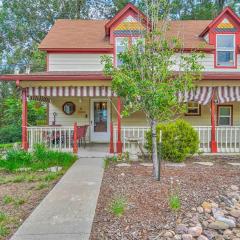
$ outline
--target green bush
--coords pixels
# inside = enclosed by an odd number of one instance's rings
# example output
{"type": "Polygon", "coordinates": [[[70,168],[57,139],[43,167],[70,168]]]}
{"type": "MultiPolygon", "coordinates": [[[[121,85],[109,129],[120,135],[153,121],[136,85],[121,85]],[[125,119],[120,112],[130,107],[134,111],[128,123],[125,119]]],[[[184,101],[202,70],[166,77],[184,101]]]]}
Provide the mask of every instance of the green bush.
{"type": "MultiPolygon", "coordinates": [[[[162,131],[162,143],[161,154],[163,159],[168,161],[177,162],[181,162],[185,160],[188,155],[194,154],[198,152],[199,142],[198,134],[197,133],[190,124],[183,120],[177,120],[176,122],[164,124],[159,124],[157,127],[157,141],[159,141],[160,131],[162,131]]],[[[146,135],[146,148],[151,154],[152,140],[150,130],[146,135]]]]}
{"type": "Polygon", "coordinates": [[[2,127],[0,130],[0,144],[9,143],[13,143],[22,141],[21,140],[21,127],[15,126],[9,126],[5,127],[2,127]]]}

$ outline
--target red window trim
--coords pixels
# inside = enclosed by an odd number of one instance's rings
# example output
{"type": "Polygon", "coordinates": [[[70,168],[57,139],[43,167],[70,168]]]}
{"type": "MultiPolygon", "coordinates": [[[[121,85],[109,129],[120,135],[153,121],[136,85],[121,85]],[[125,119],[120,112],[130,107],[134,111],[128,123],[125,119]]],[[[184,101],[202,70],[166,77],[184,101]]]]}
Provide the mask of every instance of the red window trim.
{"type": "Polygon", "coordinates": [[[218,105],[217,106],[217,126],[221,126],[223,125],[219,125],[219,108],[222,107],[230,107],[231,109],[231,125],[229,126],[233,126],[233,105],[231,104],[220,104],[218,105]]]}

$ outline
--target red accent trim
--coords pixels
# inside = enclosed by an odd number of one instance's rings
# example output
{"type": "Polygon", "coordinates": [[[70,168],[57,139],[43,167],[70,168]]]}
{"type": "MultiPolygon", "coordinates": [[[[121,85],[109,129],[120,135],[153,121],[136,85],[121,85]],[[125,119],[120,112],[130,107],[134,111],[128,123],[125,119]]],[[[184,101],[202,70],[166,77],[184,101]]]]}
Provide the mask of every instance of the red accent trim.
{"type": "Polygon", "coordinates": [[[84,53],[94,54],[97,53],[113,53],[113,48],[109,47],[110,48],[85,48],[81,49],[77,48],[76,49],[66,48],[39,48],[40,50],[45,51],[49,54],[49,53],[64,54],[62,53],[66,54],[70,53],[72,54],[77,53],[75,54],[84,53]]]}
{"type": "Polygon", "coordinates": [[[214,91],[212,96],[211,103],[211,143],[210,141],[211,148],[211,152],[213,153],[217,153],[217,148],[216,137],[215,139],[216,135],[215,118],[215,101],[214,103],[215,97],[215,93],[214,91]]]}
{"type": "Polygon", "coordinates": [[[110,153],[114,153],[114,149],[113,136],[113,122],[111,122],[110,125],[110,140],[109,151],[110,153]]]}
{"type": "Polygon", "coordinates": [[[25,87],[23,90],[22,88],[22,148],[27,151],[28,150],[28,146],[27,131],[27,91],[25,87]]]}
{"type": "Polygon", "coordinates": [[[227,13],[229,13],[230,16],[239,24],[240,24],[240,20],[238,16],[236,14],[230,7],[226,7],[211,23],[207,26],[199,36],[200,37],[204,37],[206,34],[213,26],[214,25],[227,13]]]}
{"type": "Polygon", "coordinates": [[[117,148],[117,153],[122,153],[122,147],[121,132],[121,101],[120,97],[118,97],[117,102],[117,109],[118,113],[116,114],[118,114],[117,118],[118,124],[118,133],[117,148]]]}
{"type": "Polygon", "coordinates": [[[217,124],[219,127],[219,108],[222,107],[230,107],[231,109],[231,126],[233,126],[233,105],[231,104],[221,104],[217,105],[217,124]]]}
{"type": "Polygon", "coordinates": [[[105,26],[106,35],[109,36],[110,34],[110,29],[112,26],[114,24],[119,21],[119,20],[127,11],[132,10],[134,13],[142,18],[143,18],[144,22],[150,26],[150,24],[146,15],[131,3],[128,3],[125,7],[116,14],[105,26]]]}
{"type": "Polygon", "coordinates": [[[41,74],[37,75],[29,75],[25,74],[27,75],[1,75],[0,78],[0,82],[1,80],[4,81],[75,81],[94,80],[98,81],[107,80],[111,80],[111,78],[106,76],[102,74],[96,74],[76,75],[70,75],[72,74],[66,75],[45,75],[41,74]]]}
{"type": "Polygon", "coordinates": [[[73,153],[76,154],[78,153],[78,138],[77,140],[78,136],[78,133],[77,135],[78,129],[76,121],[74,124],[74,132],[73,147],[73,153]]]}

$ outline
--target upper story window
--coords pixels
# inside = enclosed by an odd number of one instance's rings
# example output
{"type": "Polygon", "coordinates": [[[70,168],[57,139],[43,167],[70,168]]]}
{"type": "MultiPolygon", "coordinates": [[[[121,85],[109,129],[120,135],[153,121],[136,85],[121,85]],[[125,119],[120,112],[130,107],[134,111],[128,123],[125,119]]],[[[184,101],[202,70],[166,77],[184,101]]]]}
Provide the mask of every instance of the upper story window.
{"type": "Polygon", "coordinates": [[[121,66],[122,62],[119,58],[119,54],[125,51],[125,50],[128,45],[128,38],[126,37],[117,37],[115,38],[116,54],[116,64],[117,68],[119,66],[121,66]]]}
{"type": "Polygon", "coordinates": [[[216,37],[216,65],[219,67],[234,67],[235,65],[235,35],[233,34],[217,34],[216,37]]]}

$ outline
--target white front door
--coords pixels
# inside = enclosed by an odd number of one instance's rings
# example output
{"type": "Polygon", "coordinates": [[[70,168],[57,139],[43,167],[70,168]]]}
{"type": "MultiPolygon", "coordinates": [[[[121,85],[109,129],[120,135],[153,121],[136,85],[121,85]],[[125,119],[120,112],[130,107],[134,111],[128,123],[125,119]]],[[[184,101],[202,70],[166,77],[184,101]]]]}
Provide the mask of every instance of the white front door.
{"type": "Polygon", "coordinates": [[[105,143],[110,141],[110,104],[108,100],[106,99],[92,99],[91,102],[91,140],[92,142],[96,142],[105,143]]]}

